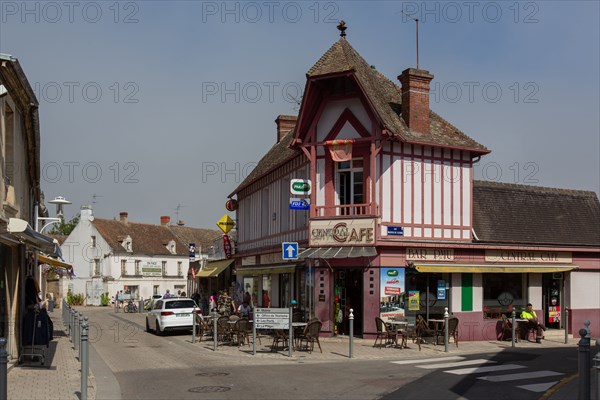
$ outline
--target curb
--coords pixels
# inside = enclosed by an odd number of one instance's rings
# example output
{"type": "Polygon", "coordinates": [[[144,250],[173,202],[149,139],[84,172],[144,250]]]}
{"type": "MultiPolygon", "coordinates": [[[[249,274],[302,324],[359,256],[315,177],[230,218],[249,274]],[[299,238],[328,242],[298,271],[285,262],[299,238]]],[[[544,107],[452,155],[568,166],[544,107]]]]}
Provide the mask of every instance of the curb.
{"type": "Polygon", "coordinates": [[[578,374],[574,374],[572,375],[564,378],[560,380],[558,384],[555,385],[543,394],[539,399],[540,400],[547,400],[562,388],[580,376],[578,374]]]}

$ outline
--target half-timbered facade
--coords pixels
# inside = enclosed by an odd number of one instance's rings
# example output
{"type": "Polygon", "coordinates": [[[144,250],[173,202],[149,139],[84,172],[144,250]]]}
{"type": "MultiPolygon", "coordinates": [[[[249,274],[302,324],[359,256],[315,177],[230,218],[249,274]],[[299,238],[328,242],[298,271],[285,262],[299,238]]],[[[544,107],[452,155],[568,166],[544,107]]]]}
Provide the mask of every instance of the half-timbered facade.
{"type": "Polygon", "coordinates": [[[280,116],[276,121],[278,126],[277,142],[233,194],[239,200],[237,279],[253,292],[257,305],[265,305],[260,295],[266,293],[273,306],[287,306],[290,299],[298,299],[307,313],[323,321],[323,334],[347,333],[348,310],[354,309],[356,333],[369,336],[376,332],[375,316],[442,317],[446,307],[461,320],[460,336],[462,340],[493,339],[500,316],[522,308],[531,301],[552,327],[562,327],[561,310],[578,302],[583,307],[572,310],[572,320],[578,322],[600,311],[600,301],[596,296],[582,302],[570,286],[584,276],[596,278],[585,285],[600,293],[599,257],[600,233],[597,226],[600,210],[597,195],[588,193],[473,181],[473,163],[490,151],[429,109],[429,85],[433,77],[428,71],[408,68],[399,76],[400,88],[369,65],[342,36],[309,71],[299,117],[280,116]],[[310,211],[289,210],[290,198],[303,196],[290,194],[291,179],[310,179],[310,211]],[[282,260],[281,242],[298,241],[301,247],[298,263],[282,260]],[[490,193],[496,193],[505,205],[488,208],[490,193]],[[574,224],[555,225],[576,213],[581,214],[574,224]],[[496,212],[505,206],[512,211],[502,214],[496,212]]]}

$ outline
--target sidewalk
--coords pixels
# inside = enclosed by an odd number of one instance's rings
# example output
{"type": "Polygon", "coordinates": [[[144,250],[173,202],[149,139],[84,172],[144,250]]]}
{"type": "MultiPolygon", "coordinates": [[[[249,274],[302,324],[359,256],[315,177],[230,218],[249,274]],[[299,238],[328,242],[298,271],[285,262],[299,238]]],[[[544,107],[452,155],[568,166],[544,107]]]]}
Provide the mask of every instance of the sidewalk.
{"type": "MultiPolygon", "coordinates": [[[[61,310],[58,309],[49,314],[54,324],[54,337],[46,351],[46,359],[44,367],[37,362],[17,364],[17,360],[11,360],[8,367],[7,385],[8,399],[15,400],[50,399],[58,399],[65,400],[72,399],[79,400],[81,383],[79,356],[73,349],[72,344],[67,335],[61,316],[61,310]]],[[[88,382],[88,400],[95,400],[95,381],[91,370],[88,382]]]]}

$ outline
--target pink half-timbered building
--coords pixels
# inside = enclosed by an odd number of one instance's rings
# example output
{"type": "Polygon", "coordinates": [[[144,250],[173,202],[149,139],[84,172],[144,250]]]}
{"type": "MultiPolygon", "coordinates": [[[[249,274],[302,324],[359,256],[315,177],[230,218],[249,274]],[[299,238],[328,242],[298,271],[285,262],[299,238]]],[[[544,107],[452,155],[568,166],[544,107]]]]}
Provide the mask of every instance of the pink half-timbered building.
{"type": "Polygon", "coordinates": [[[521,310],[530,301],[552,328],[564,327],[564,307],[571,308],[571,326],[581,327],[584,319],[592,319],[592,330],[600,330],[600,257],[599,202],[595,193],[473,181],[473,163],[490,151],[432,111],[429,106],[429,86],[433,76],[427,71],[410,68],[400,74],[400,88],[368,64],[342,36],[308,72],[304,96],[298,117],[282,116],[277,117],[277,141],[242,184],[230,196],[237,196],[238,249],[236,267],[239,282],[252,294],[256,305],[287,306],[296,299],[302,309],[323,321],[322,335],[348,333],[348,309],[354,309],[356,334],[368,337],[376,333],[375,317],[405,316],[411,319],[420,314],[427,318],[442,317],[445,308],[460,319],[459,332],[461,340],[493,339],[498,333],[500,315],[521,310]],[[281,242],[299,242],[301,249],[297,263],[282,260],[281,242]],[[293,179],[310,180],[311,192],[305,196],[289,194],[293,179]],[[310,211],[290,210],[290,197],[310,198],[310,211]]]}

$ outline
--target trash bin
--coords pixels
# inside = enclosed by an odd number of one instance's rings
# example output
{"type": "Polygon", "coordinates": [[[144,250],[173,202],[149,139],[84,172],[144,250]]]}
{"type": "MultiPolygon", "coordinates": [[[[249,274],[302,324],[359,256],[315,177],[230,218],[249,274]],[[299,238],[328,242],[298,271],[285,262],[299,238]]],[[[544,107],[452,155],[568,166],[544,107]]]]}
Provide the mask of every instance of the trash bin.
{"type": "Polygon", "coordinates": [[[55,301],[53,299],[49,299],[48,302],[48,312],[53,312],[55,304],[55,301]]]}

